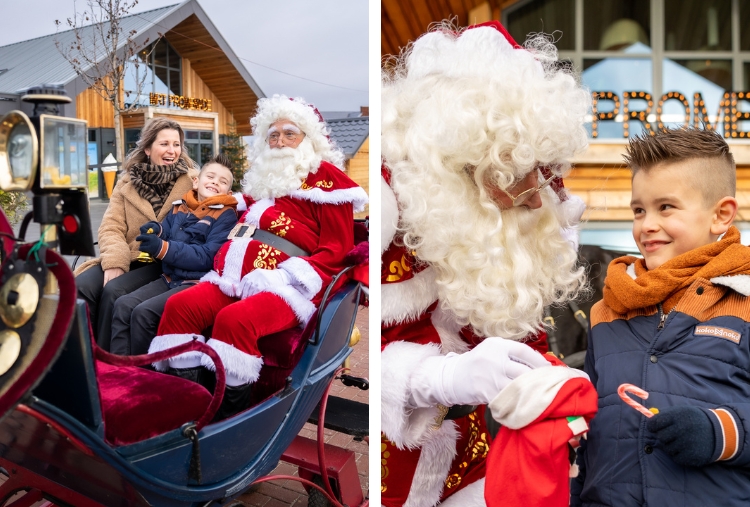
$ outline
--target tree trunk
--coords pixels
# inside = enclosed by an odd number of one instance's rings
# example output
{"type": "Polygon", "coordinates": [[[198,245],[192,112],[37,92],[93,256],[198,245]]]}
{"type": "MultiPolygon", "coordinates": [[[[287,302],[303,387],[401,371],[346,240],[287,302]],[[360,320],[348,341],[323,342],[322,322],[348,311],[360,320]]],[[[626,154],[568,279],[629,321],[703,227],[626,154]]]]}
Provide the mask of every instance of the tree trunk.
{"type": "Polygon", "coordinates": [[[116,154],[116,158],[121,168],[124,161],[124,157],[125,149],[123,135],[121,127],[121,115],[119,109],[115,107],[114,112],[114,124],[115,134],[116,154]]]}

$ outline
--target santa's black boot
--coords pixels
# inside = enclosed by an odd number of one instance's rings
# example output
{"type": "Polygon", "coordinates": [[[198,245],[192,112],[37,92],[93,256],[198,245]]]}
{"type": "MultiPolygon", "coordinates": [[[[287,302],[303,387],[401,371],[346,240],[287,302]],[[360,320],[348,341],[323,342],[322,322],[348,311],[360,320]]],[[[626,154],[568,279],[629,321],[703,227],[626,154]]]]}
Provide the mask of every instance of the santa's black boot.
{"type": "Polygon", "coordinates": [[[167,374],[175,376],[192,381],[198,383],[201,375],[201,371],[205,369],[201,366],[194,366],[196,367],[182,368],[177,368],[169,367],[166,371],[167,374]]]}
{"type": "Polygon", "coordinates": [[[181,368],[177,368],[169,367],[166,372],[168,374],[183,378],[199,384],[206,388],[209,392],[213,393],[215,386],[215,373],[201,366],[195,366],[197,367],[181,368]]]}
{"type": "Polygon", "coordinates": [[[222,402],[213,421],[223,420],[247,409],[250,405],[251,383],[234,386],[226,386],[222,402]]]}

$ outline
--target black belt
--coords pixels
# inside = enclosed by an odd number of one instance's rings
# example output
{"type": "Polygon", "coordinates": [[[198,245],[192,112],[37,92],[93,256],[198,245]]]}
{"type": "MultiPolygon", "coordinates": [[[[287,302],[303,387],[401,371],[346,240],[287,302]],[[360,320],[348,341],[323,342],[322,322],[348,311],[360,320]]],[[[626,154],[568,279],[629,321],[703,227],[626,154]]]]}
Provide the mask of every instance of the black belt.
{"type": "Polygon", "coordinates": [[[275,234],[260,229],[256,229],[252,236],[252,238],[277,249],[291,257],[298,256],[309,256],[310,254],[306,251],[295,245],[291,242],[275,234]]]}

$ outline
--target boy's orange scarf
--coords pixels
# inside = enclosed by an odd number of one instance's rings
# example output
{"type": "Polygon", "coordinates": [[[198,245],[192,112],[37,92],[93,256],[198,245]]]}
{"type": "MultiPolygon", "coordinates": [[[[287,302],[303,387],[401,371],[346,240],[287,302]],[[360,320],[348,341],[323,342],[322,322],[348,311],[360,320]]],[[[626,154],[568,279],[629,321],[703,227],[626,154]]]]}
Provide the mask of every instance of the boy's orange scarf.
{"type": "Polygon", "coordinates": [[[218,204],[230,207],[235,207],[237,204],[237,200],[233,195],[221,194],[209,197],[202,201],[197,200],[197,193],[195,190],[191,190],[182,196],[185,203],[190,210],[194,210],[201,206],[219,205],[218,204]]]}
{"type": "Polygon", "coordinates": [[[612,261],[607,272],[603,294],[605,303],[616,312],[623,314],[630,310],[638,309],[663,303],[664,312],[668,312],[675,306],[689,286],[698,278],[710,279],[718,276],[750,274],[750,247],[740,244],[740,234],[737,228],[732,226],[721,240],[692,250],[669,260],[659,267],[650,271],[646,268],[645,261],[632,256],[621,257],[612,261]],[[633,263],[637,278],[633,279],[625,270],[633,263]]]}

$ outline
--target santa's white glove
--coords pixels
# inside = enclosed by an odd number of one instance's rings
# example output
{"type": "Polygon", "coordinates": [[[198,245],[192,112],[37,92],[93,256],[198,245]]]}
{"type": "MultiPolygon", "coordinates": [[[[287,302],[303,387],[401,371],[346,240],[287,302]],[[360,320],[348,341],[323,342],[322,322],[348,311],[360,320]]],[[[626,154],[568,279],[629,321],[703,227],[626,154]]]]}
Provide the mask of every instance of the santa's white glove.
{"type": "Polygon", "coordinates": [[[444,356],[435,356],[427,358],[415,369],[410,380],[411,395],[408,404],[413,408],[422,408],[433,407],[439,404],[449,407],[453,405],[485,405],[495,398],[513,379],[535,368],[551,365],[542,355],[523,343],[501,338],[487,338],[471,350],[462,354],[450,353],[444,356]]]}
{"type": "Polygon", "coordinates": [[[262,269],[255,269],[243,277],[240,283],[239,290],[239,298],[244,299],[260,292],[267,291],[275,287],[290,285],[291,281],[290,275],[285,271],[281,269],[274,269],[270,270],[262,269]]]}
{"type": "Polygon", "coordinates": [[[585,202],[579,197],[571,194],[568,199],[561,204],[563,208],[563,213],[565,224],[561,231],[563,238],[570,242],[577,251],[579,242],[579,232],[578,225],[586,208],[585,202]]]}

